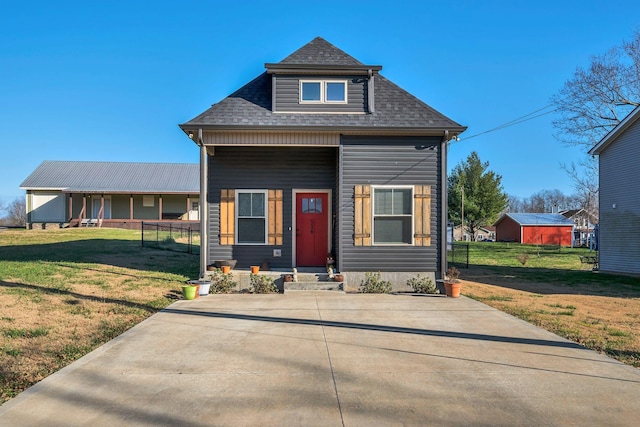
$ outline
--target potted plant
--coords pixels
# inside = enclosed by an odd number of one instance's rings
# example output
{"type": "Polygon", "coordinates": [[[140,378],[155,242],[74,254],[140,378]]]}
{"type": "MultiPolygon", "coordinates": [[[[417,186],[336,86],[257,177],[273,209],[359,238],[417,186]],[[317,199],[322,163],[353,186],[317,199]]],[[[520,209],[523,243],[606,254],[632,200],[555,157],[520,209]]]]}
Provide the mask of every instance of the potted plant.
{"type": "Polygon", "coordinates": [[[459,279],[460,273],[458,269],[454,267],[451,267],[447,270],[444,282],[446,296],[456,298],[460,296],[461,286],[459,279]]]}

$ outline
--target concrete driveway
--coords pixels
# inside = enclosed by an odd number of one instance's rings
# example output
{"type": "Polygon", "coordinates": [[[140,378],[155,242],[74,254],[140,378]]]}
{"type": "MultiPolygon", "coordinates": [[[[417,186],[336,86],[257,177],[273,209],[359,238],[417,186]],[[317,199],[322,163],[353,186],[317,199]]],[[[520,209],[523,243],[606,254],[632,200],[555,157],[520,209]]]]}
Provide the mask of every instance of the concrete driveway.
{"type": "Polygon", "coordinates": [[[102,426],[126,425],[209,426],[214,425],[253,426],[362,426],[409,425],[494,426],[499,425],[636,426],[640,417],[640,371],[579,346],[473,300],[428,296],[348,294],[334,292],[292,292],[282,295],[213,295],[190,301],[180,301],[50,377],[0,407],[0,426],[102,426]]]}

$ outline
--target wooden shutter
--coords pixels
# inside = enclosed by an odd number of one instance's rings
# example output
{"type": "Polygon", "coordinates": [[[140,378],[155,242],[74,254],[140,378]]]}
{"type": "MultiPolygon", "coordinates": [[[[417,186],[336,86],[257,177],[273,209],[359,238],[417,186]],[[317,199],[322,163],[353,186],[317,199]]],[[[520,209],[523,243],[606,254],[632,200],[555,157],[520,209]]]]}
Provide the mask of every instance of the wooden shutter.
{"type": "Polygon", "coordinates": [[[220,245],[233,245],[235,242],[235,190],[231,189],[221,189],[220,210],[220,245]]]}
{"type": "Polygon", "coordinates": [[[269,216],[268,233],[268,243],[271,245],[283,245],[283,190],[268,190],[268,212],[269,216]]]}
{"type": "Polygon", "coordinates": [[[355,218],[354,219],[355,230],[354,235],[354,246],[371,246],[371,185],[356,185],[354,195],[355,200],[354,207],[355,218]]]}
{"type": "Polygon", "coordinates": [[[417,185],[414,189],[414,210],[415,208],[414,217],[414,246],[431,246],[431,186],[425,185],[417,185]]]}

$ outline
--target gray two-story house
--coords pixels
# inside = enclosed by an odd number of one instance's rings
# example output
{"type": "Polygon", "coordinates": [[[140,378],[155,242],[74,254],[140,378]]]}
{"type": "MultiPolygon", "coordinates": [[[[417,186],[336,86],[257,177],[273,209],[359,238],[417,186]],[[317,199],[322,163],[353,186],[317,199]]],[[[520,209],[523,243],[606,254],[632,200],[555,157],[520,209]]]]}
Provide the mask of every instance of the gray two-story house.
{"type": "Polygon", "coordinates": [[[599,266],[600,271],[604,272],[640,275],[640,179],[637,169],[640,158],[640,107],[637,107],[588,152],[592,155],[599,155],[599,230],[598,234],[599,266]]]}
{"type": "Polygon", "coordinates": [[[238,269],[267,262],[273,270],[324,266],[328,253],[335,257],[336,268],[346,276],[347,289],[356,287],[365,272],[374,271],[398,283],[403,283],[407,274],[421,273],[438,279],[446,268],[446,169],[447,143],[466,129],[380,75],[381,66],[363,64],[323,39],[318,37],[278,63],[265,63],[266,71],[244,86],[180,127],[200,147],[203,212],[202,270],[215,260],[236,259],[238,269]]]}

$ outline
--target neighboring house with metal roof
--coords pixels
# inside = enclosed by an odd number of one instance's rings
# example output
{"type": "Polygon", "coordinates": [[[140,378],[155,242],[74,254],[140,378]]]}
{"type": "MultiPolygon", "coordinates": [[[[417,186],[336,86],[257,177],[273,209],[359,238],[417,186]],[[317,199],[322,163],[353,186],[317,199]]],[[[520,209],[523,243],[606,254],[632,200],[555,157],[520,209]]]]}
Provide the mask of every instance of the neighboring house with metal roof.
{"type": "Polygon", "coordinates": [[[28,228],[53,226],[102,225],[132,228],[139,228],[141,220],[155,220],[159,221],[174,220],[199,221],[199,166],[195,164],[71,161],[43,161],[22,183],[20,188],[26,191],[26,220],[28,228]]]}
{"type": "Polygon", "coordinates": [[[526,244],[555,245],[568,247],[573,245],[573,221],[560,214],[554,213],[506,213],[501,216],[495,224],[497,241],[511,241],[526,244]]]}
{"type": "Polygon", "coordinates": [[[638,163],[640,159],[640,106],[636,108],[588,152],[592,155],[599,155],[599,228],[598,233],[599,265],[600,271],[629,274],[640,274],[640,176],[638,172],[638,163]]]}
{"type": "Polygon", "coordinates": [[[201,196],[208,203],[202,221],[201,273],[214,260],[236,259],[238,267],[267,263],[273,268],[324,267],[328,253],[335,256],[337,267],[355,287],[366,271],[380,271],[384,277],[404,281],[407,273],[441,277],[446,268],[446,175],[447,143],[466,129],[380,75],[381,66],[363,64],[319,36],[280,62],[265,64],[266,71],[230,95],[179,127],[200,147],[202,175],[201,196]]]}

